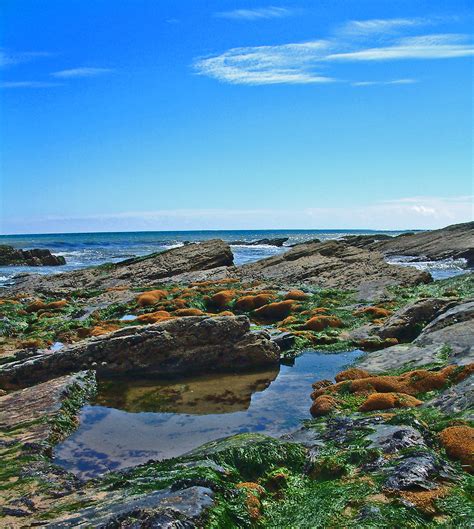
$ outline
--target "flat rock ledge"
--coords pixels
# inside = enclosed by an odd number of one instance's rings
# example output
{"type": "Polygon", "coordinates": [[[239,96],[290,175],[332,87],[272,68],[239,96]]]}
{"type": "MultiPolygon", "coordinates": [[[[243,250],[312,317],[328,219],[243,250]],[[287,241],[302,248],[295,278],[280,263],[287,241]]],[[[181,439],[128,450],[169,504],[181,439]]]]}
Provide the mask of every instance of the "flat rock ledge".
{"type": "Polygon", "coordinates": [[[199,316],[179,318],[151,325],[126,327],[106,335],[88,339],[64,348],[53,353],[44,351],[33,357],[0,366],[0,387],[8,389],[27,386],[82,369],[93,369],[99,374],[115,374],[120,373],[135,374],[172,375],[213,371],[234,371],[279,364],[279,348],[265,331],[250,331],[250,321],[246,316],[204,317],[199,316]]]}

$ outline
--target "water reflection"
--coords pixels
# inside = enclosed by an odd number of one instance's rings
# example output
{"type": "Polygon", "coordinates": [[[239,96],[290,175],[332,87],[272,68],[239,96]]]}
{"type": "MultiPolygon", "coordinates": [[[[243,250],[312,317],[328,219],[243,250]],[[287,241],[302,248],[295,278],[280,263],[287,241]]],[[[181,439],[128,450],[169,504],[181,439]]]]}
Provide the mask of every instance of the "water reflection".
{"type": "Polygon", "coordinates": [[[151,459],[163,459],[181,455],[208,441],[243,432],[259,432],[276,437],[294,430],[302,419],[309,418],[311,384],[318,379],[331,378],[345,366],[353,362],[362,352],[355,351],[338,354],[308,352],[297,358],[293,366],[281,366],[279,371],[272,370],[241,374],[225,374],[170,381],[118,380],[101,382],[96,403],[82,409],[80,427],[72,436],[56,447],[55,462],[83,477],[96,476],[108,471],[144,463],[151,459]]]}

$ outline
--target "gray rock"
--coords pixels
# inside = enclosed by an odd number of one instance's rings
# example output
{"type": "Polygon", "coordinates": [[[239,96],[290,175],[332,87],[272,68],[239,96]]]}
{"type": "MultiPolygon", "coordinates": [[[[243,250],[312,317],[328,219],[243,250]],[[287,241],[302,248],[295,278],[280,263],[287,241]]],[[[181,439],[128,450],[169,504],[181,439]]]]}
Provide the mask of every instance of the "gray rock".
{"type": "Polygon", "coordinates": [[[430,298],[419,300],[402,308],[393,314],[375,333],[382,338],[396,338],[401,342],[410,342],[416,338],[421,332],[424,326],[434,319],[448,308],[456,305],[456,301],[451,299],[441,298],[430,298]]]}
{"type": "Polygon", "coordinates": [[[270,339],[279,347],[280,351],[286,351],[290,349],[294,346],[295,342],[295,335],[289,332],[278,332],[274,333],[270,332],[270,339]]]}
{"type": "Polygon", "coordinates": [[[422,407],[431,408],[435,408],[448,415],[464,412],[467,419],[474,421],[474,375],[472,375],[458,384],[451,387],[445,390],[436,397],[423,404],[422,407]]]}
{"type": "Polygon", "coordinates": [[[250,332],[250,322],[246,316],[230,317],[214,317],[199,316],[178,318],[151,325],[126,327],[106,335],[88,339],[63,348],[53,353],[42,352],[34,357],[0,366],[0,387],[22,387],[74,371],[80,368],[92,368],[103,374],[126,373],[165,375],[214,371],[238,370],[269,365],[277,365],[279,361],[279,347],[269,339],[269,335],[264,331],[250,332]]]}
{"type": "Polygon", "coordinates": [[[89,507],[79,511],[68,517],[52,521],[43,526],[52,529],[81,528],[104,528],[111,529],[127,527],[156,529],[161,528],[186,529],[202,526],[202,521],[206,511],[214,504],[214,493],[210,488],[195,486],[177,491],[167,489],[138,496],[125,496],[116,494],[112,497],[107,497],[96,506],[89,507]]]}
{"type": "Polygon", "coordinates": [[[367,436],[367,439],[371,441],[370,448],[380,448],[385,454],[393,454],[405,449],[413,447],[424,447],[425,443],[423,437],[419,431],[410,426],[397,426],[381,424],[374,426],[375,432],[367,436]]]}
{"type": "Polygon", "coordinates": [[[228,244],[217,239],[200,243],[192,244],[137,258],[129,259],[115,264],[111,264],[54,275],[46,276],[25,274],[14,279],[16,284],[2,292],[2,296],[9,296],[17,292],[25,292],[34,294],[59,295],[66,295],[81,289],[106,289],[114,287],[129,287],[146,286],[157,283],[161,280],[176,281],[176,277],[182,274],[231,266],[233,262],[233,255],[228,244]]]}
{"type": "Polygon", "coordinates": [[[236,276],[243,280],[258,280],[279,282],[283,285],[308,284],[326,288],[357,289],[359,293],[359,298],[373,298],[382,294],[387,286],[394,285],[409,286],[432,281],[431,275],[415,269],[387,264],[380,253],[357,248],[341,242],[331,241],[322,243],[310,243],[298,245],[287,252],[262,260],[239,267],[235,269],[236,276]]]}

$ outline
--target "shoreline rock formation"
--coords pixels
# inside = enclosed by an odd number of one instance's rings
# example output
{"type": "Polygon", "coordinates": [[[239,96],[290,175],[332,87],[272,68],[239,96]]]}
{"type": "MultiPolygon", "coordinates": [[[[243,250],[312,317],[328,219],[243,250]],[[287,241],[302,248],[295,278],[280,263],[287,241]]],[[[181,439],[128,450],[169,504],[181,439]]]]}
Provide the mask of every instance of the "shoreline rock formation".
{"type": "Polygon", "coordinates": [[[29,250],[17,249],[11,246],[5,245],[0,245],[0,266],[30,266],[34,267],[45,266],[60,266],[66,264],[66,259],[62,256],[53,255],[49,249],[33,249],[29,250]]]}

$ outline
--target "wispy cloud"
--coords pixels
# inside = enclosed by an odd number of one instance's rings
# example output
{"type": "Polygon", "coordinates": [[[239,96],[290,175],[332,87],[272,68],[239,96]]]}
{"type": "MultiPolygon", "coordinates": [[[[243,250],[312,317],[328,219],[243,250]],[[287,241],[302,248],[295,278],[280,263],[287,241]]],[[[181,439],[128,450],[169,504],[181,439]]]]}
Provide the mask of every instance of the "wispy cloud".
{"type": "Polygon", "coordinates": [[[6,89],[37,88],[47,88],[61,86],[61,83],[57,83],[36,81],[2,81],[0,84],[0,88],[6,89]]]}
{"type": "Polygon", "coordinates": [[[361,86],[361,87],[365,86],[388,85],[402,85],[415,84],[419,82],[419,80],[406,78],[407,79],[396,79],[384,81],[359,81],[350,83],[353,86],[361,86]]]}
{"type": "MultiPolygon", "coordinates": [[[[351,38],[348,31],[343,35],[337,32],[326,38],[304,42],[262,46],[254,46],[233,48],[216,55],[197,59],[193,65],[198,74],[205,75],[223,82],[234,84],[259,85],[270,84],[308,84],[334,82],[336,77],[327,70],[339,63],[380,61],[449,59],[467,57],[474,55],[474,44],[468,35],[449,33],[403,36],[391,34],[382,28],[401,28],[422,25],[422,19],[378,19],[363,21],[353,21],[346,24],[346,29],[351,28],[359,34],[363,33],[368,38],[351,38]],[[370,46],[370,39],[377,33],[375,40],[378,46],[370,46]]],[[[413,79],[400,79],[396,80],[355,82],[350,80],[344,81],[357,86],[374,84],[385,85],[414,83],[413,79]]]]}
{"type": "Polygon", "coordinates": [[[367,35],[381,33],[385,33],[425,25],[431,23],[430,20],[423,18],[394,18],[392,19],[379,19],[357,20],[350,21],[339,28],[339,33],[345,33],[349,35],[367,35]]]}
{"type": "Polygon", "coordinates": [[[89,67],[77,67],[75,68],[67,69],[54,72],[50,75],[57,78],[76,78],[95,77],[105,75],[114,72],[114,70],[109,68],[89,67]]]}
{"type": "Polygon", "coordinates": [[[287,8],[282,7],[268,6],[269,7],[264,7],[248,9],[241,9],[219,12],[214,15],[217,17],[238,20],[256,20],[287,17],[292,15],[293,11],[287,8]]]}
{"type": "Polygon", "coordinates": [[[42,58],[51,56],[52,54],[48,52],[37,51],[31,52],[17,52],[9,51],[4,49],[0,49],[0,67],[5,67],[23,63],[31,61],[37,58],[42,58]]]}

